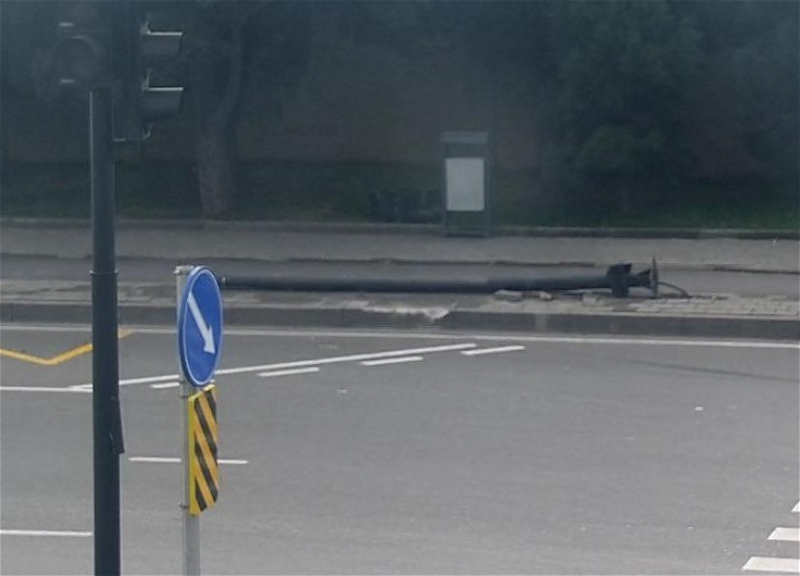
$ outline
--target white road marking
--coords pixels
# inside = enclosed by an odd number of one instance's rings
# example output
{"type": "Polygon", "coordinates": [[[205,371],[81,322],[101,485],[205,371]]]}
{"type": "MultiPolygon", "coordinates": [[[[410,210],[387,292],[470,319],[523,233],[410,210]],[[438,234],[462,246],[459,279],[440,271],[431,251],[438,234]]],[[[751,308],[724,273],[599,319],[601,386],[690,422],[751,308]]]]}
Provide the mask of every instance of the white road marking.
{"type": "Polygon", "coordinates": [[[462,350],[476,347],[475,343],[463,343],[450,345],[389,351],[373,353],[366,353],[312,360],[306,360],[247,367],[226,369],[216,371],[220,375],[244,373],[258,371],[268,371],[309,366],[317,366],[337,363],[352,362],[384,358],[414,355],[418,354],[462,350]]]}
{"type": "Polygon", "coordinates": [[[93,386],[90,382],[89,384],[73,385],[68,387],[72,390],[79,392],[87,392],[91,393],[93,390],[93,386]]]}
{"type": "MultiPolygon", "coordinates": [[[[323,337],[408,339],[453,340],[512,341],[548,343],[622,345],[707,347],[740,348],[773,349],[800,349],[800,343],[783,341],[725,340],[709,340],[686,338],[628,338],[624,337],[533,335],[473,334],[437,334],[409,331],[404,332],[388,331],[294,330],[226,328],[226,335],[237,336],[323,337]]],[[[126,327],[142,333],[159,333],[172,334],[176,330],[143,327],[139,328],[126,327]]]]}
{"type": "MultiPolygon", "coordinates": [[[[800,350],[800,343],[792,342],[747,341],[606,337],[498,335],[484,334],[454,334],[442,335],[425,333],[377,331],[373,332],[351,331],[250,329],[244,328],[227,328],[225,334],[244,336],[318,337],[427,339],[432,340],[475,340],[491,342],[504,342],[508,341],[565,344],[579,344],[708,347],[754,349],[783,349],[800,350]]],[[[472,349],[478,347],[474,342],[444,346],[403,350],[272,364],[217,370],[219,375],[278,370],[387,357],[439,351],[472,349]]],[[[89,331],[89,326],[57,326],[15,325],[0,325],[0,330],[16,331],[67,332],[89,331]]],[[[91,392],[91,382],[63,388],[51,387],[0,387],[0,391],[57,392],[91,392]]],[[[180,379],[178,373],[159,376],[120,380],[120,386],[167,383],[180,379]]],[[[144,334],[175,334],[175,328],[165,328],[142,326],[126,326],[129,330],[144,334]]],[[[794,511],[800,511],[797,506],[794,511]]]]}
{"type": "MultiPolygon", "coordinates": [[[[536,336],[492,334],[434,334],[423,332],[406,331],[402,332],[379,330],[372,331],[263,329],[226,327],[225,334],[230,336],[335,337],[386,339],[470,340],[589,344],[613,344],[630,345],[743,348],[800,350],[800,343],[785,341],[722,340],[707,340],[687,338],[643,338],[540,335],[536,336]]],[[[0,331],[85,332],[91,331],[91,327],[82,325],[66,326],[57,326],[14,324],[0,324],[0,331]]],[[[173,327],[164,327],[127,325],[123,328],[142,334],[159,334],[174,335],[177,330],[173,327]]]]}
{"type": "MultiPolygon", "coordinates": [[[[457,344],[369,353],[356,354],[352,355],[252,366],[217,370],[215,374],[220,375],[238,374],[253,372],[273,372],[291,369],[317,367],[321,365],[412,355],[417,354],[464,350],[477,347],[476,343],[462,343],[457,344]]],[[[176,373],[168,375],[138,378],[124,379],[119,382],[120,387],[141,384],[171,384],[180,377],[176,373]]],[[[36,391],[73,392],[92,392],[92,383],[86,383],[63,388],[44,388],[32,389],[36,391]]],[[[14,387],[9,389],[31,391],[31,388],[19,387],[14,387]]],[[[0,391],[8,388],[0,387],[0,391]]]]}
{"type": "Polygon", "coordinates": [[[273,377],[293,375],[319,372],[320,369],[317,367],[308,367],[306,368],[302,368],[283,370],[263,372],[259,373],[258,376],[267,378],[268,377],[273,377]]]}
{"type": "MultiPolygon", "coordinates": [[[[457,344],[371,353],[358,354],[336,357],[269,364],[216,370],[216,375],[225,375],[255,372],[267,372],[279,370],[365,360],[389,357],[404,356],[414,354],[464,350],[477,347],[476,343],[457,344]]],[[[167,382],[179,379],[179,375],[175,374],[168,375],[120,380],[119,385],[124,386],[167,382]]],[[[88,383],[74,386],[74,388],[92,385],[88,383]]]]}
{"type": "Polygon", "coordinates": [[[487,354],[500,353],[515,351],[520,351],[525,349],[525,346],[519,345],[510,345],[512,346],[507,346],[491,348],[478,349],[462,351],[461,354],[468,356],[474,356],[487,354]]]}
{"type": "Polygon", "coordinates": [[[45,392],[68,393],[91,393],[91,388],[87,389],[80,387],[42,387],[10,386],[0,386],[0,391],[13,391],[36,392],[45,392]]]}
{"type": "Polygon", "coordinates": [[[51,332],[55,333],[62,332],[68,332],[72,333],[79,332],[91,332],[92,327],[88,325],[40,325],[18,324],[11,323],[13,324],[0,324],[0,331],[19,331],[23,332],[32,331],[51,332]]]}
{"type": "Polygon", "coordinates": [[[363,361],[359,363],[364,366],[377,366],[382,365],[393,364],[422,361],[424,357],[416,355],[418,356],[408,356],[396,358],[389,358],[374,360],[363,361]]]}
{"type": "Polygon", "coordinates": [[[179,387],[180,386],[180,382],[168,382],[164,383],[161,383],[153,384],[152,383],[150,387],[153,389],[163,389],[179,387]]]}
{"type": "MultiPolygon", "coordinates": [[[[504,341],[511,340],[526,342],[577,344],[622,345],[665,346],[704,347],[739,348],[766,349],[791,349],[796,350],[800,349],[800,344],[787,342],[734,341],[722,340],[665,339],[651,338],[642,338],[638,339],[619,337],[585,337],[553,336],[525,336],[515,337],[505,336],[501,337],[483,336],[479,339],[489,340],[495,339],[504,341]]],[[[474,336],[470,339],[478,339],[478,337],[474,336]]]]}
{"type": "Polygon", "coordinates": [[[160,376],[126,379],[120,380],[119,385],[123,386],[141,384],[154,383],[172,381],[178,380],[181,377],[177,374],[172,374],[168,375],[160,376]]]}
{"type": "Polygon", "coordinates": [[[770,540],[790,541],[795,542],[800,542],[800,528],[788,528],[778,527],[772,532],[768,538],[770,540]]]}
{"type": "Polygon", "coordinates": [[[41,530],[26,530],[4,529],[0,529],[0,535],[5,536],[32,536],[55,537],[91,537],[93,532],[87,531],[63,531],[41,530]]]}
{"type": "MultiPolygon", "coordinates": [[[[133,463],[180,463],[182,458],[174,457],[154,457],[140,456],[138,457],[129,457],[128,460],[133,463]]],[[[241,459],[219,459],[217,463],[228,465],[244,465],[249,463],[249,460],[241,459]]]]}
{"type": "Polygon", "coordinates": [[[759,557],[751,557],[741,570],[789,573],[796,574],[800,574],[800,558],[781,558],[759,557]]]}
{"type": "MultiPolygon", "coordinates": [[[[125,379],[119,381],[119,386],[126,386],[142,384],[157,383],[162,383],[170,385],[165,387],[174,387],[175,382],[181,377],[177,374],[173,374],[169,375],[139,378],[125,379]]],[[[74,385],[62,390],[66,391],[79,392],[92,392],[92,383],[85,383],[83,384],[74,385]]]]}
{"type": "Polygon", "coordinates": [[[792,510],[792,512],[800,512],[800,502],[798,502],[792,510]]]}

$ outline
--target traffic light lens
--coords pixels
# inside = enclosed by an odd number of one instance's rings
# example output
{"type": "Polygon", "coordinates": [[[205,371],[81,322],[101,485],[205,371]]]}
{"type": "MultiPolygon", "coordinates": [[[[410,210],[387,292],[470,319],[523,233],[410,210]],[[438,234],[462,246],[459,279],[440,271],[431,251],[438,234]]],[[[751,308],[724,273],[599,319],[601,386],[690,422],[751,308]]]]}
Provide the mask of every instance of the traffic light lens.
{"type": "Polygon", "coordinates": [[[181,48],[183,32],[153,32],[148,30],[146,33],[142,34],[140,41],[140,53],[142,63],[146,65],[156,65],[162,62],[168,62],[178,56],[181,48]]]}
{"type": "Polygon", "coordinates": [[[83,36],[74,36],[61,42],[58,48],[57,55],[58,60],[57,65],[61,76],[60,81],[62,85],[74,85],[86,87],[90,87],[100,78],[105,54],[103,48],[89,37],[83,36]]]}
{"type": "Polygon", "coordinates": [[[152,122],[168,118],[178,113],[181,109],[183,88],[179,87],[151,87],[143,90],[141,98],[141,112],[142,120],[146,122],[152,122]]]}

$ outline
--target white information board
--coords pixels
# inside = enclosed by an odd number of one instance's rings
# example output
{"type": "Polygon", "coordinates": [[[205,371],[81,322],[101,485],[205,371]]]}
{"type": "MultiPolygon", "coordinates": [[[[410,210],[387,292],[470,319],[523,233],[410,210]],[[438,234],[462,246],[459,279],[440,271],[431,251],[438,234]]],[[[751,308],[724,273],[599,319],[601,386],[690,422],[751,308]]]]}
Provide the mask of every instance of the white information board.
{"type": "Polygon", "coordinates": [[[451,211],[460,211],[479,212],[485,210],[485,160],[481,158],[445,158],[446,191],[446,210],[451,211]]]}

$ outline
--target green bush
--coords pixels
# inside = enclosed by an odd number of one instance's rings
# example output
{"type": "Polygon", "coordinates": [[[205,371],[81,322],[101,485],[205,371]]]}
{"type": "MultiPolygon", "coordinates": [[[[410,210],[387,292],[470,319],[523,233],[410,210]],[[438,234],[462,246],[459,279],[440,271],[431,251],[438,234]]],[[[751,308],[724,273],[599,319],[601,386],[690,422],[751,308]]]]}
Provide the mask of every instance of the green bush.
{"type": "MultiPolygon", "coordinates": [[[[501,225],[540,226],[614,226],[703,228],[800,229],[800,208],[797,195],[774,183],[759,181],[713,182],[696,181],[671,188],[656,208],[648,207],[626,214],[619,213],[603,188],[584,190],[582,195],[561,195],[543,185],[536,171],[507,171],[496,169],[492,173],[491,196],[494,222],[501,225]]],[[[421,166],[377,163],[309,163],[276,161],[255,163],[242,166],[242,186],[246,191],[233,217],[242,220],[366,222],[375,220],[370,210],[370,195],[385,190],[424,191],[435,198],[441,191],[441,168],[436,165],[421,166]]],[[[84,218],[91,216],[89,167],[84,164],[56,164],[50,165],[4,164],[0,197],[0,213],[4,216],[84,218]]],[[[159,163],[137,164],[118,162],[116,169],[117,215],[124,217],[149,218],[201,218],[201,211],[193,166],[188,163],[159,163]]],[[[652,196],[654,192],[638,187],[631,193],[652,196]]]]}

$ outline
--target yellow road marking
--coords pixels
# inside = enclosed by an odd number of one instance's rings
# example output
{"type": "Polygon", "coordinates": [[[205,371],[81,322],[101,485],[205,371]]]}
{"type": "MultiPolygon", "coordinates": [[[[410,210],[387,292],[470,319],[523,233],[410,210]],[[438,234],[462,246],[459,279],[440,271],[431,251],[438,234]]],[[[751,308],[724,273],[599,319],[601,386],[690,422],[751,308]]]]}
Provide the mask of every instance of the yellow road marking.
{"type": "MultiPolygon", "coordinates": [[[[0,356],[3,356],[30,363],[42,366],[54,366],[65,362],[92,351],[93,347],[91,343],[87,343],[49,358],[41,357],[8,349],[0,348],[0,356]]],[[[130,330],[118,330],[118,338],[121,339],[126,337],[134,332],[130,330]]]]}

